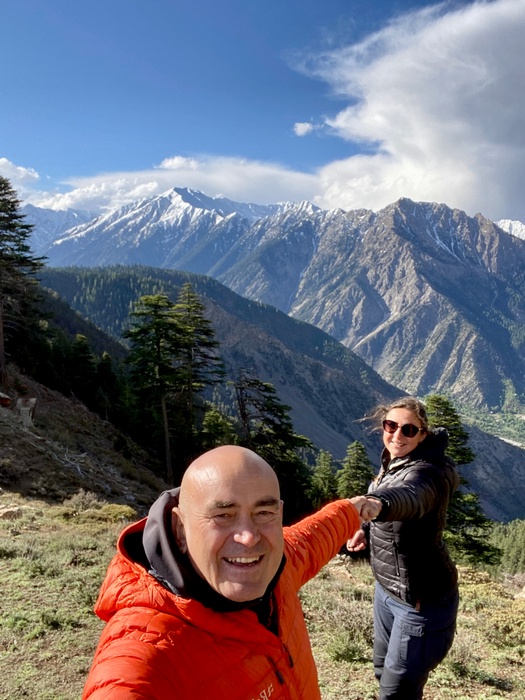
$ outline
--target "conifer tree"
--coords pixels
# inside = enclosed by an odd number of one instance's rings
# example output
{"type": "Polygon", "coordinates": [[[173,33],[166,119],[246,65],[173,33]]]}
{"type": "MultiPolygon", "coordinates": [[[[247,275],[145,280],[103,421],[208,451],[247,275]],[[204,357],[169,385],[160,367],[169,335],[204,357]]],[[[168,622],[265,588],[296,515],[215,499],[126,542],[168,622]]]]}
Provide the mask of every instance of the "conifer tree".
{"type": "Polygon", "coordinates": [[[355,441],[348,445],[347,452],[342,464],[342,467],[337,474],[337,493],[340,498],[350,498],[359,495],[366,494],[369,486],[374,477],[374,473],[372,465],[368,457],[364,447],[359,441],[355,441]]]}
{"type": "Polygon", "coordinates": [[[92,409],[94,408],[93,401],[96,390],[96,380],[97,370],[95,357],[90,348],[86,336],[82,334],[77,334],[71,347],[69,361],[69,375],[71,390],[74,395],[88,405],[92,409]]]}
{"type": "MultiPolygon", "coordinates": [[[[175,303],[165,294],[146,295],[141,297],[132,315],[133,320],[130,329],[123,334],[131,341],[131,350],[128,361],[132,369],[132,379],[140,392],[143,409],[149,409],[154,421],[155,411],[160,412],[165,449],[167,481],[174,482],[174,466],[177,467],[176,481],[178,482],[186,466],[196,454],[198,443],[197,418],[202,421],[206,408],[204,401],[197,403],[205,389],[222,380],[224,370],[217,349],[218,345],[211,325],[204,315],[204,307],[189,283],[182,287],[175,303]],[[171,446],[176,442],[178,450],[176,464],[172,463],[171,446]],[[197,416],[197,406],[201,413],[197,416]]],[[[143,410],[143,416],[149,414],[143,410]]]]}
{"type": "Polygon", "coordinates": [[[7,383],[6,364],[6,340],[9,333],[21,327],[28,315],[28,309],[35,297],[36,282],[34,275],[42,265],[42,259],[32,256],[28,242],[32,227],[24,222],[24,216],[19,212],[20,203],[8,179],[0,176],[0,383],[5,388],[7,383]]]}
{"type": "Polygon", "coordinates": [[[118,425],[122,425],[122,417],[121,415],[123,406],[121,404],[125,390],[123,386],[123,381],[122,376],[115,371],[113,360],[109,353],[105,351],[97,362],[96,369],[96,394],[94,398],[95,405],[95,409],[105,420],[109,420],[118,425]]]}
{"type": "MultiPolygon", "coordinates": [[[[497,547],[490,544],[488,537],[492,523],[485,515],[480,504],[478,495],[469,491],[469,482],[460,471],[460,487],[451,498],[447,515],[447,523],[445,538],[452,552],[457,559],[464,559],[472,563],[482,562],[492,564],[497,562],[501,554],[497,547]]],[[[449,436],[449,444],[446,452],[456,463],[458,467],[469,463],[475,458],[475,454],[467,444],[468,435],[455,408],[450,400],[443,396],[429,395],[425,400],[430,427],[445,427],[449,436]]]]}
{"type": "Polygon", "coordinates": [[[254,450],[266,460],[276,471],[280,485],[282,497],[285,503],[285,521],[290,524],[311,509],[311,502],[308,496],[311,484],[309,469],[301,457],[301,453],[313,449],[313,445],[309,439],[294,432],[292,420],[289,415],[290,407],[281,403],[272,384],[256,378],[242,370],[238,379],[233,383],[237,401],[239,425],[239,444],[254,450]]]}
{"type": "Polygon", "coordinates": [[[311,489],[310,491],[312,504],[316,510],[337,498],[337,482],[334,463],[332,455],[327,450],[320,450],[317,456],[311,479],[311,489]]]}
{"type": "Polygon", "coordinates": [[[200,445],[203,451],[211,449],[223,445],[236,444],[237,438],[234,422],[214,405],[209,405],[203,418],[200,439],[200,445]]]}
{"type": "Polygon", "coordinates": [[[128,360],[131,366],[132,377],[144,401],[152,403],[154,408],[160,409],[164,439],[166,478],[169,483],[173,483],[173,469],[170,440],[170,423],[168,409],[168,398],[171,392],[177,393],[181,385],[179,359],[183,343],[184,334],[180,326],[178,317],[174,310],[174,305],[165,294],[145,295],[139,299],[133,313],[130,328],[123,335],[131,341],[131,348],[128,360]]]}
{"type": "Polygon", "coordinates": [[[525,573],[525,520],[514,520],[508,523],[495,523],[490,536],[490,542],[495,546],[501,549],[502,553],[501,561],[498,568],[499,573],[512,575],[525,573]]]}
{"type": "Polygon", "coordinates": [[[223,380],[224,374],[224,367],[218,352],[219,343],[215,338],[214,330],[205,315],[205,308],[189,282],[182,286],[173,309],[176,315],[181,335],[180,349],[178,355],[180,383],[177,398],[177,403],[179,408],[177,425],[178,431],[178,439],[186,444],[190,458],[194,456],[196,437],[194,433],[197,420],[196,412],[199,408],[201,422],[206,408],[204,402],[197,403],[204,390],[223,380]]]}

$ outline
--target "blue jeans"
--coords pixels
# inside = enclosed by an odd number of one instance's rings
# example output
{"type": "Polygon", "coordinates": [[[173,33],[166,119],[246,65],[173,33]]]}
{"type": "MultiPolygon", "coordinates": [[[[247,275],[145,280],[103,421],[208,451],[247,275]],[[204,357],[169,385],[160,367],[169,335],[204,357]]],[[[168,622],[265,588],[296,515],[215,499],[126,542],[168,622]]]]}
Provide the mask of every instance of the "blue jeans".
{"type": "Polygon", "coordinates": [[[376,582],[374,600],[374,671],[380,685],[379,700],[421,700],[424,686],[430,673],[445,657],[450,649],[454,638],[459,598],[457,590],[444,600],[434,603],[421,605],[420,611],[388,595],[381,585],[376,582]]]}

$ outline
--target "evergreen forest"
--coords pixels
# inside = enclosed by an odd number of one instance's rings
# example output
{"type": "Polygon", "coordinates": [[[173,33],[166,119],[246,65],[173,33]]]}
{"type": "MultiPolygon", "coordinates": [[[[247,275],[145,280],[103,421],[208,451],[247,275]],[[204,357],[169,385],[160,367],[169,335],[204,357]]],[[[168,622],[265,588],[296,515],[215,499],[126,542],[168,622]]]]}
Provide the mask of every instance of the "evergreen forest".
{"type": "MultiPolygon", "coordinates": [[[[10,364],[43,385],[81,402],[151,454],[158,475],[170,485],[177,485],[189,463],[205,450],[224,444],[239,444],[257,451],[273,466],[279,478],[285,505],[285,521],[291,522],[334,499],[348,497],[365,492],[375,472],[363,445],[352,441],[343,460],[339,461],[295,430],[288,405],[281,401],[274,386],[244,367],[231,377],[225,370],[214,328],[206,314],[205,289],[214,282],[202,277],[195,288],[195,276],[147,269],[119,267],[100,270],[75,269],[62,276],[61,271],[44,268],[45,261],[32,256],[27,242],[31,230],[19,212],[20,203],[8,180],[0,177],[0,375],[4,394],[12,393],[7,369],[10,364]],[[63,301],[62,296],[75,297],[77,313],[63,301]]],[[[525,573],[525,533],[523,520],[497,525],[484,516],[477,495],[471,492],[463,475],[462,486],[450,505],[446,539],[457,560],[512,574],[525,573]]],[[[448,452],[460,468],[474,459],[457,408],[444,396],[430,395],[425,398],[432,425],[446,427],[450,437],[448,452]]]]}

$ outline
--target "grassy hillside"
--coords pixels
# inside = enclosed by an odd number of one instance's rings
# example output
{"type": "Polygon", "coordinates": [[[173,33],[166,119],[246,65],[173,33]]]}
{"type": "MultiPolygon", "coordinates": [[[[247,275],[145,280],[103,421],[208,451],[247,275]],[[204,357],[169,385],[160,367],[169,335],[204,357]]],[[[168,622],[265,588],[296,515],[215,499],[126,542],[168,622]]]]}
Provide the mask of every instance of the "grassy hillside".
{"type": "MultiPolygon", "coordinates": [[[[116,537],[130,511],[129,507],[107,502],[82,490],[59,505],[51,505],[40,499],[25,499],[14,493],[4,490],[0,495],[0,569],[2,576],[2,596],[0,606],[0,700],[29,697],[33,700],[78,700],[103,625],[91,611],[108,562],[113,554],[116,537]]],[[[461,602],[458,633],[449,658],[432,674],[424,700],[491,700],[497,698],[521,700],[525,697],[525,600],[512,597],[517,590],[491,581],[487,575],[461,569],[461,602]]],[[[377,696],[371,661],[372,621],[372,579],[367,565],[336,558],[312,581],[304,587],[301,595],[319,672],[323,700],[372,700],[377,696]]]]}
{"type": "MultiPolygon", "coordinates": [[[[0,571],[2,586],[0,601],[0,700],[26,697],[35,700],[78,700],[103,625],[91,612],[108,563],[115,550],[115,541],[124,523],[141,516],[166,485],[149,470],[150,456],[80,404],[18,375],[11,378],[17,390],[38,397],[34,425],[25,429],[14,411],[0,407],[0,571]]],[[[477,572],[461,570],[461,606],[457,639],[448,660],[432,675],[425,700],[486,700],[496,698],[522,700],[525,695],[525,599],[513,598],[525,584],[525,574],[508,580],[504,586],[477,572]]],[[[368,566],[336,559],[303,589],[302,596],[320,676],[323,700],[373,700],[376,691],[371,662],[372,618],[372,581],[368,566]]]]}

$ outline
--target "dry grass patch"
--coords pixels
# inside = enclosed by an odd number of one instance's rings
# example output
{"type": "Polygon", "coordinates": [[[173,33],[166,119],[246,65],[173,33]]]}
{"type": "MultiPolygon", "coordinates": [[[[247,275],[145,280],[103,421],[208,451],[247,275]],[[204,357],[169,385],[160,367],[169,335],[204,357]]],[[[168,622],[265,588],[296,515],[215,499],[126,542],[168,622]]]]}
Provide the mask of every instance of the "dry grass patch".
{"type": "MultiPolygon", "coordinates": [[[[0,570],[2,577],[2,594],[0,598],[0,700],[27,698],[34,700],[77,700],[80,696],[103,625],[94,615],[92,609],[122,525],[118,520],[129,512],[88,492],[80,492],[59,505],[51,506],[42,501],[23,499],[15,494],[0,493],[0,506],[19,509],[15,520],[0,520],[0,570]]],[[[525,601],[514,598],[510,591],[484,574],[468,569],[461,569],[461,601],[457,636],[449,657],[430,677],[424,700],[523,700],[525,696],[525,601]]],[[[377,696],[377,687],[372,668],[372,604],[373,582],[369,566],[337,557],[303,588],[301,596],[318,668],[323,700],[374,700],[377,696]]]]}
{"type": "MultiPolygon", "coordinates": [[[[460,572],[460,587],[461,599],[457,635],[449,656],[431,675],[425,691],[425,700],[492,700],[499,698],[522,700],[525,696],[525,601],[514,598],[512,593],[483,572],[462,568],[460,572]]],[[[315,657],[318,667],[323,700],[374,700],[377,696],[377,686],[372,669],[372,601],[373,581],[369,566],[365,563],[336,558],[313,580],[306,585],[301,593],[315,657]]]]}

